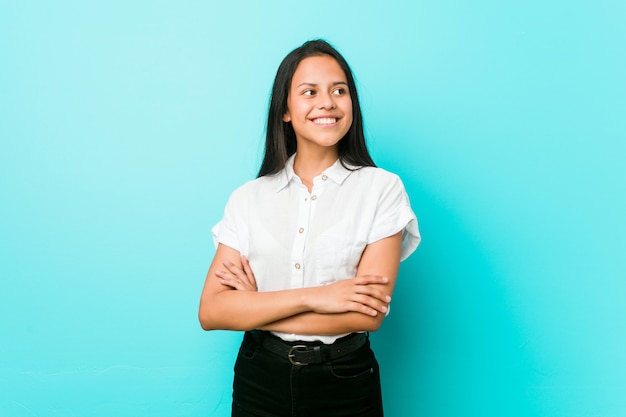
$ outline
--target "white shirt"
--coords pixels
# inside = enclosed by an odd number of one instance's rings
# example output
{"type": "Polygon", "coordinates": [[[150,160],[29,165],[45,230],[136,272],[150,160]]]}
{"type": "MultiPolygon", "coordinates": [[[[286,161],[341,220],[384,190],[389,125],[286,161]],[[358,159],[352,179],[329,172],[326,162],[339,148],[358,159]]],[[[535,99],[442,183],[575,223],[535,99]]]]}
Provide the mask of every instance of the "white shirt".
{"type": "MultiPolygon", "coordinates": [[[[293,170],[293,155],[283,170],[274,175],[261,177],[246,183],[233,192],[226,206],[223,219],[212,229],[215,245],[221,243],[237,250],[248,259],[256,279],[258,291],[272,291],[325,285],[355,276],[362,253],[367,245],[403,231],[401,260],[406,259],[418,246],[420,239],[417,222],[404,187],[399,177],[380,168],[364,167],[352,171],[343,167],[339,160],[313,180],[311,193],[293,170]]],[[[329,343],[345,335],[321,336],[288,334],[276,332],[278,336],[288,341],[302,340],[329,343]]]]}

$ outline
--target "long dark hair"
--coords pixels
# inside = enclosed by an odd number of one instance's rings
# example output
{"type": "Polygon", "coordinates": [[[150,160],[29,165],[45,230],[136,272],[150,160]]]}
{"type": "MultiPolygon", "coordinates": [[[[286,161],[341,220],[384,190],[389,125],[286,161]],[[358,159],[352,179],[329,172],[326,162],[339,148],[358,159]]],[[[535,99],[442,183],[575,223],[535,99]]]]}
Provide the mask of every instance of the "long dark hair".
{"type": "Polygon", "coordinates": [[[281,63],[277,71],[273,86],[270,100],[266,130],[265,155],[257,177],[274,174],[283,169],[289,157],[295,153],[297,145],[295,133],[290,122],[284,122],[283,117],[287,110],[287,100],[293,76],[299,64],[303,59],[313,56],[327,55],[335,59],[345,74],[347,81],[352,102],[353,121],[347,133],[338,143],[338,155],[342,165],[348,164],[356,167],[369,166],[375,166],[367,148],[364,135],[362,116],[355,83],[352,72],[348,64],[341,54],[326,41],[317,39],[308,41],[288,54],[281,63]]]}

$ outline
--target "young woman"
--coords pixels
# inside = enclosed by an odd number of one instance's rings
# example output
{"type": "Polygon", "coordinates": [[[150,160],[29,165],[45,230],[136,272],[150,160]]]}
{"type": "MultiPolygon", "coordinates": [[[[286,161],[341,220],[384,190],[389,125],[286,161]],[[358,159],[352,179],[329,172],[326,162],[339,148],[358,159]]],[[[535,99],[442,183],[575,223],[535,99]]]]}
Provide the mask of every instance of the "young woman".
{"type": "Polygon", "coordinates": [[[228,201],[223,218],[213,229],[217,250],[207,275],[200,302],[199,317],[203,329],[241,330],[245,333],[235,366],[232,416],[325,416],[383,416],[378,364],[369,346],[368,332],[377,330],[387,314],[400,262],[414,251],[420,240],[416,219],[401,181],[396,175],[375,167],[366,147],[356,86],[350,69],[343,57],[324,40],[308,41],[287,55],[279,67],[273,86],[268,117],[265,155],[258,177],[235,190],[228,201]]]}

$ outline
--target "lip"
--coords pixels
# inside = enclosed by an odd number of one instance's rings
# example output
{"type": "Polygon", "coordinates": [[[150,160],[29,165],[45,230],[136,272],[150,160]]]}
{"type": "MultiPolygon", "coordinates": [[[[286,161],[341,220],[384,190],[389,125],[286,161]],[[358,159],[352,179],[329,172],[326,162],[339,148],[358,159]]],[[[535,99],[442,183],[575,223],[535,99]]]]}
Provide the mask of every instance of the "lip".
{"type": "Polygon", "coordinates": [[[325,115],[323,116],[319,116],[312,118],[308,119],[312,122],[317,126],[324,127],[329,126],[331,127],[337,125],[341,118],[337,116],[331,115],[325,115]]]}

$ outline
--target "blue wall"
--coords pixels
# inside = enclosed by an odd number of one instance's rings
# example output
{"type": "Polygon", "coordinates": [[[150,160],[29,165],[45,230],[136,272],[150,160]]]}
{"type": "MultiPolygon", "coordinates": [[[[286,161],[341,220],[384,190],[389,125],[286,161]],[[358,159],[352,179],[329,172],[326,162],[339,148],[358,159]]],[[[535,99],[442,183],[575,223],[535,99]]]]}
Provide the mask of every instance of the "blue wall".
{"type": "Polygon", "coordinates": [[[209,229],[219,219],[229,192],[256,173],[261,154],[267,97],[276,67],[286,53],[310,37],[327,37],[346,55],[359,81],[370,146],[378,164],[403,176],[423,233],[423,245],[402,267],[392,313],[373,340],[382,366],[386,409],[389,417],[626,416],[626,263],[626,78],[626,3],[617,0],[500,2],[490,1],[283,2],[119,1],[3,1],[0,9],[0,415],[16,417],[47,416],[228,416],[232,367],[240,333],[201,331],[195,315],[204,276],[214,252],[209,229]]]}

